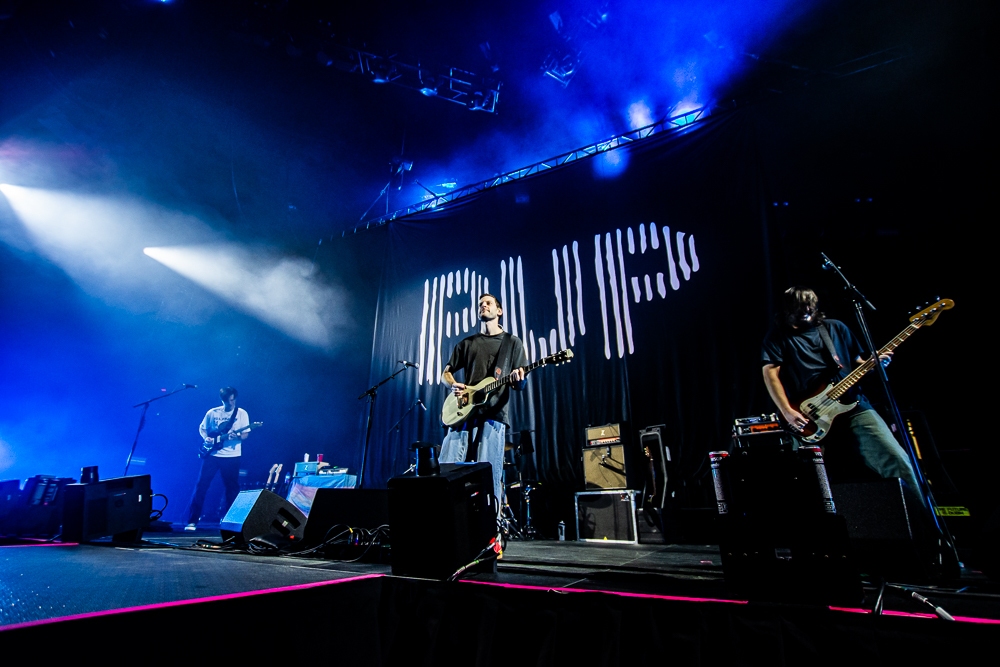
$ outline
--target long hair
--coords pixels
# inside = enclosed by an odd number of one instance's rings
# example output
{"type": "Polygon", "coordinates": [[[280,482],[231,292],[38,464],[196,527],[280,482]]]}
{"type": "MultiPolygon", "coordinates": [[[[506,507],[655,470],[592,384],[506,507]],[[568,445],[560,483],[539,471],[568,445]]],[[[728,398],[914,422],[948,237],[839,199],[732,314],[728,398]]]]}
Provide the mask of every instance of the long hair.
{"type": "Polygon", "coordinates": [[[818,310],[818,297],[812,289],[799,286],[794,286],[785,290],[781,298],[781,311],[778,318],[781,323],[790,326],[795,326],[803,315],[811,311],[813,315],[810,323],[815,326],[825,321],[825,314],[818,310]]]}

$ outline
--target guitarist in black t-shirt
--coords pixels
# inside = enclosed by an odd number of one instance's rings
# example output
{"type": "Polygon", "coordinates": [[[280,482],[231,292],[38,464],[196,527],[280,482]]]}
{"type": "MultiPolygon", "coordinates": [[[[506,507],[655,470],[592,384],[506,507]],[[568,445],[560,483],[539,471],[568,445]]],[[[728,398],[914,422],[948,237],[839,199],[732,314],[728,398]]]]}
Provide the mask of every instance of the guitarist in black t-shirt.
{"type": "MultiPolygon", "coordinates": [[[[452,388],[454,394],[461,398],[468,388],[489,377],[499,378],[509,376],[511,389],[521,390],[526,384],[524,366],[528,365],[523,344],[518,337],[505,332],[499,322],[503,311],[498,299],[492,294],[483,294],[479,300],[479,318],[485,327],[485,333],[478,333],[459,341],[442,373],[441,379],[452,388]],[[465,382],[459,382],[453,374],[462,371],[465,382]]],[[[474,417],[453,427],[445,437],[440,456],[440,462],[486,461],[492,464],[495,496],[502,505],[503,494],[502,473],[505,435],[509,420],[507,408],[510,392],[505,386],[489,399],[483,410],[474,417]]]]}
{"type": "MultiPolygon", "coordinates": [[[[791,287],[782,295],[782,311],[762,345],[763,379],[769,394],[793,432],[808,433],[811,426],[810,419],[800,411],[798,404],[827,383],[842,378],[857,364],[863,362],[861,346],[843,322],[826,318],[818,308],[818,298],[813,290],[802,287],[791,287]]],[[[831,476],[836,477],[839,463],[859,461],[883,478],[903,478],[917,497],[923,501],[909,458],[884,421],[859,391],[855,390],[842,399],[843,403],[858,402],[856,407],[838,416],[832,425],[829,436],[823,440],[824,455],[830,465],[831,476]]],[[[886,366],[892,357],[885,355],[881,360],[886,366]]]]}

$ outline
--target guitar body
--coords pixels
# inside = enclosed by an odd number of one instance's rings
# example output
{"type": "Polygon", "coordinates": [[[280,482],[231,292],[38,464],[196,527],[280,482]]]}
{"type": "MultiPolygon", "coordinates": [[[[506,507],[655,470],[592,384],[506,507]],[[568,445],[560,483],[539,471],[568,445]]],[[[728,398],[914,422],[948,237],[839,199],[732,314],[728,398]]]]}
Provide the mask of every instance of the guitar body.
{"type": "Polygon", "coordinates": [[[467,386],[466,390],[461,396],[451,393],[446,397],[442,411],[441,419],[443,424],[450,427],[458,425],[478,413],[485,404],[493,392],[485,391],[486,387],[496,382],[491,378],[486,378],[476,384],[467,386]]]}
{"type": "MultiPolygon", "coordinates": [[[[445,399],[441,414],[441,420],[444,425],[453,427],[476,415],[484,406],[492,394],[511,382],[511,375],[500,379],[486,378],[473,385],[467,385],[466,389],[460,396],[452,392],[445,399]]],[[[538,360],[522,369],[526,375],[535,369],[545,365],[557,365],[568,362],[573,358],[574,354],[571,349],[566,349],[538,360]]]]}
{"type": "Polygon", "coordinates": [[[199,458],[206,458],[210,456],[215,452],[223,448],[230,438],[231,435],[237,435],[245,431],[249,431],[263,425],[263,422],[254,422],[249,425],[228,433],[220,434],[214,434],[210,441],[209,440],[203,441],[198,452],[199,458]]]}
{"type": "Polygon", "coordinates": [[[811,420],[798,434],[801,440],[811,444],[816,444],[827,435],[834,419],[839,415],[849,411],[857,405],[857,401],[845,404],[829,397],[828,393],[833,389],[834,384],[829,384],[819,392],[801,402],[798,411],[811,420]]]}
{"type": "Polygon", "coordinates": [[[799,403],[799,412],[811,420],[797,435],[804,441],[813,445],[823,439],[828,433],[834,418],[854,408],[858,402],[842,403],[838,400],[842,396],[876,366],[877,360],[883,355],[891,354],[896,348],[919,328],[932,325],[943,311],[953,308],[955,303],[949,299],[942,299],[917,313],[910,318],[910,325],[877,352],[875,356],[861,363],[844,378],[835,384],[831,384],[799,403]]]}
{"type": "Polygon", "coordinates": [[[211,442],[207,441],[203,442],[199,450],[199,458],[206,458],[210,456],[215,452],[224,447],[228,439],[226,435],[220,435],[213,438],[211,442]]]}

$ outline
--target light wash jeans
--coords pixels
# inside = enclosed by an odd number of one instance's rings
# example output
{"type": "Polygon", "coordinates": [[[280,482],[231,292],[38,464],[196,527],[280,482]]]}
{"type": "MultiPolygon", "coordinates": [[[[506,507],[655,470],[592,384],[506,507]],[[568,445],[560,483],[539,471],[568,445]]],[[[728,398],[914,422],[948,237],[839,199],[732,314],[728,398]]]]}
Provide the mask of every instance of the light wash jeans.
{"type": "Polygon", "coordinates": [[[504,493],[503,484],[503,464],[506,424],[488,419],[484,425],[463,431],[451,430],[444,438],[439,458],[439,463],[448,463],[465,462],[469,447],[471,434],[473,441],[479,439],[476,461],[491,463],[494,486],[494,496],[497,502],[498,513],[503,504],[504,493]]]}

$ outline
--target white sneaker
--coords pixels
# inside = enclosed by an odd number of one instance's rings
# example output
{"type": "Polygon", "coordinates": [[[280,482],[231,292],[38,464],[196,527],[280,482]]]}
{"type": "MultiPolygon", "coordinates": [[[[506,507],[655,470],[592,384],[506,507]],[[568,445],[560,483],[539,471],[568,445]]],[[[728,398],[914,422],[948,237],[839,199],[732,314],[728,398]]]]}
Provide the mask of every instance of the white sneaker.
{"type": "Polygon", "coordinates": [[[184,528],[185,531],[195,531],[197,528],[195,523],[188,523],[184,528]]]}

